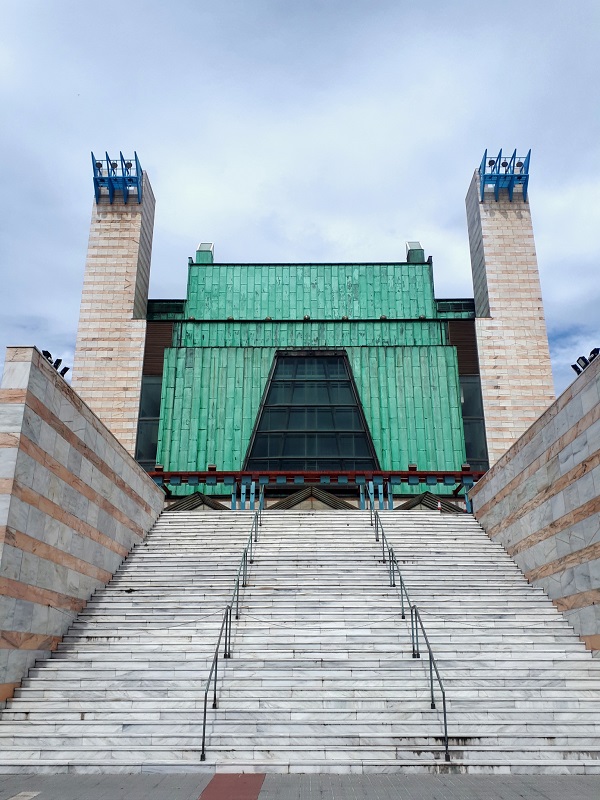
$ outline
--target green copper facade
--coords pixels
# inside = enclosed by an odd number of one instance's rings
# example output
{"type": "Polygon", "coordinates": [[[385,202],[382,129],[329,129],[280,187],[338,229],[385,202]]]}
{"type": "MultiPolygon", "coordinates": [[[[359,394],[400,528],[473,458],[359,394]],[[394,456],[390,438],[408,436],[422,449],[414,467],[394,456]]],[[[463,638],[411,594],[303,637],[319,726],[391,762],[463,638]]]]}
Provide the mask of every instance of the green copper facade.
{"type": "Polygon", "coordinates": [[[345,351],[381,469],[400,470],[415,462],[421,470],[458,470],[466,459],[457,350],[449,343],[448,320],[473,316],[459,303],[439,303],[435,300],[431,262],[413,263],[333,264],[222,264],[190,262],[186,303],[178,313],[166,312],[174,320],[172,347],[165,349],[156,461],[167,470],[203,470],[211,463],[221,470],[242,470],[276,352],[286,350],[345,351]]]}

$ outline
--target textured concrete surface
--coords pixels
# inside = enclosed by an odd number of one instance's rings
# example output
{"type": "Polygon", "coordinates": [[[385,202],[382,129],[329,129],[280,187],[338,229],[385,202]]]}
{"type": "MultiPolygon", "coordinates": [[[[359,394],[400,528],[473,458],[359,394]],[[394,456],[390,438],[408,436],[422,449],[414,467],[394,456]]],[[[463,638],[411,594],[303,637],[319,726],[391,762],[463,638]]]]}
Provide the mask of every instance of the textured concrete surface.
{"type": "MultiPolygon", "coordinates": [[[[600,776],[475,776],[391,775],[351,776],[314,774],[310,775],[267,775],[258,800],[385,800],[596,800],[600,795],[600,776]]],[[[92,776],[65,775],[47,776],[0,776],[0,800],[83,800],[198,800],[212,775],[180,775],[92,776]]],[[[238,800],[233,795],[222,800],[238,800]]]]}

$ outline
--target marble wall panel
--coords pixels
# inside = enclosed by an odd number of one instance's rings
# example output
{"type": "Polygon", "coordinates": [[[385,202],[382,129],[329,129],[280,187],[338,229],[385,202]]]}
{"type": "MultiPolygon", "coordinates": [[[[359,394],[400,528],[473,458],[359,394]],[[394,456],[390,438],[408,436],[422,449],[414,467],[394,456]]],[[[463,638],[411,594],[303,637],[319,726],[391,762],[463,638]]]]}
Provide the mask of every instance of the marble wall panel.
{"type": "Polygon", "coordinates": [[[600,358],[597,358],[489,471],[471,492],[475,515],[491,538],[501,543],[532,583],[542,587],[569,620],[594,655],[600,654],[600,358]]]}
{"type": "Polygon", "coordinates": [[[164,495],[94,414],[35,348],[8,348],[0,395],[0,702],[10,696],[35,660],[46,657],[95,590],[108,581],[133,545],[144,537],[162,510],[164,495]]]}

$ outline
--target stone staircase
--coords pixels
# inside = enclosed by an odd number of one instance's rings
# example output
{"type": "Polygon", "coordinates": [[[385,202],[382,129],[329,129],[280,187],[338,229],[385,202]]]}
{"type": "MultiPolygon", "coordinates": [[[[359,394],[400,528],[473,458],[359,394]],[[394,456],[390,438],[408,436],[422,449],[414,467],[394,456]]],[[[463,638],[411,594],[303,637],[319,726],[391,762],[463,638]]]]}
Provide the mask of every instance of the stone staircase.
{"type": "Polygon", "coordinates": [[[265,512],[239,622],[234,625],[233,658],[221,663],[218,710],[209,709],[207,760],[200,761],[204,687],[220,624],[253,516],[247,512],[180,512],[163,514],[146,541],[137,547],[108,586],[92,599],[52,658],[33,670],[5,711],[0,726],[0,772],[203,770],[309,772],[425,771],[600,773],[600,661],[593,659],[541,590],[531,588],[500,546],[491,542],[472,517],[425,512],[380,512],[385,531],[396,552],[412,601],[418,604],[447,692],[451,763],[444,762],[441,707],[430,709],[427,659],[412,659],[408,619],[401,620],[398,590],[391,587],[366,512],[265,512]]]}

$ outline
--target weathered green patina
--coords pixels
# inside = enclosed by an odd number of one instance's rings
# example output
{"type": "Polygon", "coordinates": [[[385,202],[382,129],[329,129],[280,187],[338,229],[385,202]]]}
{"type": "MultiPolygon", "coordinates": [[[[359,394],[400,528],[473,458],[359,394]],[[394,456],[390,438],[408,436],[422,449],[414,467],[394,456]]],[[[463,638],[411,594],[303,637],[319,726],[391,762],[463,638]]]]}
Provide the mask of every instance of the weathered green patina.
{"type": "Polygon", "coordinates": [[[173,345],[165,354],[157,460],[167,470],[203,470],[211,463],[224,470],[241,470],[276,351],[283,349],[345,349],[349,360],[381,468],[400,470],[415,462],[421,470],[458,470],[465,459],[465,450],[456,349],[448,343],[447,320],[469,318],[471,310],[464,305],[438,307],[434,294],[431,263],[346,264],[236,264],[190,263],[186,307],[164,308],[164,314],[174,320],[173,345]]]}

